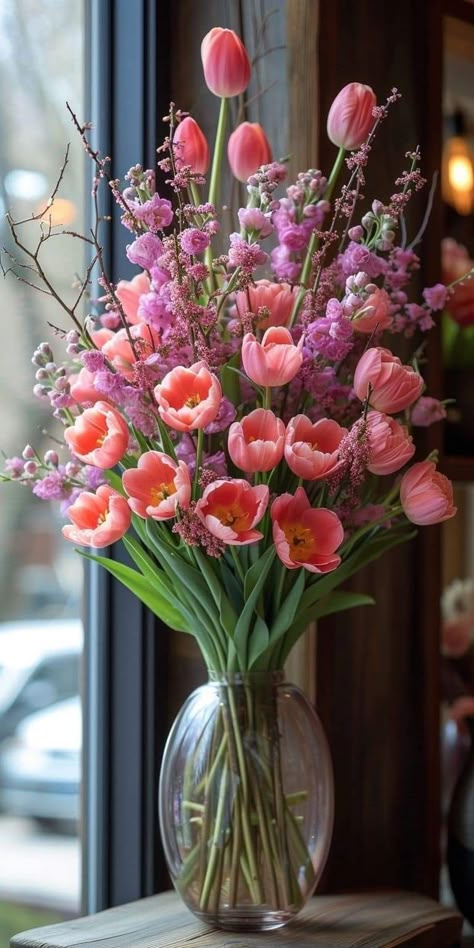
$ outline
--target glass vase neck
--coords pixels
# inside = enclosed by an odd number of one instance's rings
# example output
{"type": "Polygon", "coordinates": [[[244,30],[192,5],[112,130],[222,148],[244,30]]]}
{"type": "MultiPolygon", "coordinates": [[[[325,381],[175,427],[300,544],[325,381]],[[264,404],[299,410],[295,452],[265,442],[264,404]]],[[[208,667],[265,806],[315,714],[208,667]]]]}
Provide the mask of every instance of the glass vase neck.
{"type": "Polygon", "coordinates": [[[282,669],[277,670],[249,671],[226,672],[208,669],[209,683],[222,685],[262,687],[276,686],[282,683],[285,679],[285,675],[282,669]]]}

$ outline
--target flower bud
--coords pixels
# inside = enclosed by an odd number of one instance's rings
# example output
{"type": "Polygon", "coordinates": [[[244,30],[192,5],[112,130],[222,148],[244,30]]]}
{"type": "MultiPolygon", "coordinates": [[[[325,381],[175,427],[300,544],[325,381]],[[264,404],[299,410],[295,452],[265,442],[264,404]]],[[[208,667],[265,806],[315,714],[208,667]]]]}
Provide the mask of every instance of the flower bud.
{"type": "Polygon", "coordinates": [[[251,64],[245,47],[236,33],[232,30],[215,27],[204,37],[201,46],[201,56],[206,84],[213,94],[222,98],[226,98],[238,95],[246,89],[250,80],[251,64]]]}
{"type": "Polygon", "coordinates": [[[244,122],[238,126],[228,139],[228,158],[231,171],[237,180],[244,182],[257,171],[259,167],[272,161],[271,150],[263,128],[257,123],[244,122]]]}
{"type": "Polygon", "coordinates": [[[369,86],[354,82],[345,86],[336,97],[330,109],[327,122],[327,133],[330,140],[336,145],[350,151],[358,149],[366,140],[374,121],[372,111],[376,104],[376,98],[374,92],[369,86]]]}
{"type": "Polygon", "coordinates": [[[45,464],[50,465],[57,467],[59,463],[59,458],[57,452],[53,450],[49,450],[45,453],[44,460],[45,464]]]}
{"type": "Polygon", "coordinates": [[[193,173],[201,174],[205,174],[208,169],[210,161],[210,155],[208,143],[199,125],[191,116],[186,116],[178,125],[175,131],[173,139],[173,145],[178,146],[175,150],[175,162],[178,169],[186,165],[190,166],[193,173]]]}
{"type": "Polygon", "coordinates": [[[28,460],[33,459],[36,457],[36,453],[32,446],[28,443],[23,450],[22,455],[23,459],[28,460]]]}
{"type": "Polygon", "coordinates": [[[37,462],[30,460],[25,463],[24,467],[24,471],[28,476],[33,476],[37,473],[38,467],[37,462]]]}

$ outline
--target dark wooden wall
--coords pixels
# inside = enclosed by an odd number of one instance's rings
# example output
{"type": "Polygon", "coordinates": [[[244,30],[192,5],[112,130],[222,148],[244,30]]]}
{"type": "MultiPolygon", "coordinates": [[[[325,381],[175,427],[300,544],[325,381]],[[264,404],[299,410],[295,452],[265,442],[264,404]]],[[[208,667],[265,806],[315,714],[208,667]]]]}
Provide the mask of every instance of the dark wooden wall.
{"type": "MultiPolygon", "coordinates": [[[[355,579],[354,588],[377,595],[376,606],[319,623],[315,674],[318,709],[326,729],[333,756],[336,781],[336,824],[333,844],[322,887],[328,890],[392,885],[437,894],[439,854],[438,661],[439,535],[433,527],[416,543],[397,549],[355,579]]],[[[176,26],[171,54],[174,100],[183,108],[190,110],[206,130],[215,119],[216,102],[203,86],[199,52],[199,39],[214,25],[234,27],[242,35],[252,55],[266,48],[267,54],[258,58],[246,117],[263,122],[277,157],[291,153],[292,170],[320,165],[327,172],[336,152],[324,139],[325,120],[332,99],[344,84],[355,79],[372,85],[381,99],[396,85],[404,94],[376,143],[370,173],[370,194],[384,199],[391,193],[393,181],[404,166],[404,153],[419,143],[424,153],[424,170],[430,178],[439,159],[440,61],[440,0],[398,0],[394,5],[375,0],[210,0],[204,3],[181,0],[173,5],[176,26]],[[258,86],[267,90],[255,99],[258,86]]],[[[170,670],[176,707],[191,685],[203,677],[203,669],[188,640],[172,640],[170,670]]],[[[437,281],[439,233],[436,212],[425,245],[427,264],[424,275],[428,284],[437,281]]]]}

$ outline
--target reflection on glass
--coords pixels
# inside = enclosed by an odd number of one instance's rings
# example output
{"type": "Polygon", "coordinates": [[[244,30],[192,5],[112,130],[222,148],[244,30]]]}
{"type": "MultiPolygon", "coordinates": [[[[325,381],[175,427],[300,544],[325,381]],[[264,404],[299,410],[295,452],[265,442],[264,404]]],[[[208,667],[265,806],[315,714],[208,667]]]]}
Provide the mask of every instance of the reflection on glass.
{"type": "MultiPolygon", "coordinates": [[[[443,94],[444,140],[442,167],[442,191],[444,214],[442,253],[443,278],[445,282],[459,281],[474,265],[474,26],[447,16],[444,21],[445,68],[443,94]]],[[[443,316],[443,355],[445,370],[444,390],[447,396],[456,398],[455,403],[448,406],[448,421],[446,427],[446,450],[451,455],[472,455],[474,451],[474,279],[457,285],[448,302],[447,309],[443,316]]]]}
{"type": "MultiPolygon", "coordinates": [[[[454,499],[458,509],[458,516],[442,525],[441,661],[441,691],[442,703],[441,714],[442,724],[441,729],[442,797],[443,857],[445,853],[446,828],[453,791],[466,759],[470,744],[465,717],[474,715],[474,484],[456,484],[454,490],[454,499]]],[[[442,899],[447,903],[453,903],[446,866],[442,867],[442,899]]]]}
{"type": "MultiPolygon", "coordinates": [[[[81,714],[79,696],[79,666],[82,647],[81,599],[82,566],[72,547],[60,538],[61,512],[16,486],[3,485],[0,509],[0,854],[0,944],[7,945],[12,934],[79,911],[80,848],[78,840],[80,785],[81,714]]],[[[0,121],[0,245],[14,250],[4,215],[9,208],[18,220],[44,211],[57,178],[72,131],[65,100],[83,115],[83,2],[77,0],[2,0],[0,7],[0,121]]],[[[30,361],[34,348],[45,339],[58,346],[54,327],[64,326],[63,316],[52,300],[9,275],[0,284],[2,331],[0,353],[0,449],[8,457],[28,443],[41,455],[55,445],[43,430],[50,420],[41,402],[31,398],[35,370],[30,361]]],[[[83,166],[81,145],[73,141],[58,200],[44,218],[53,225],[80,228],[83,203],[83,166]]],[[[58,237],[45,248],[45,266],[64,296],[72,295],[75,275],[83,270],[82,242],[58,237]]],[[[26,224],[25,237],[31,242],[39,237],[39,231],[26,224]]]]}

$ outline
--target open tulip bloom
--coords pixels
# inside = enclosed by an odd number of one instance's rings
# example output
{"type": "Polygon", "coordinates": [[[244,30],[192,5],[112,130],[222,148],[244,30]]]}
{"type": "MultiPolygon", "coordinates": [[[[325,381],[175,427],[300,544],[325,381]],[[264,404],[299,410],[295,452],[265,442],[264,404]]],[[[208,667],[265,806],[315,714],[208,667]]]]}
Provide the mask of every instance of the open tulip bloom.
{"type": "MultiPolygon", "coordinates": [[[[122,190],[109,176],[107,162],[91,150],[83,127],[75,121],[93,163],[95,182],[108,178],[130,238],[126,257],[138,268],[135,277],[115,284],[101,271],[102,310],[81,325],[73,308],[74,325],[64,328],[66,352],[62,362],[45,342],[34,352],[35,395],[50,403],[52,414],[64,424],[64,454],[25,447],[22,456],[7,459],[2,479],[29,485],[38,498],[60,500],[68,523],[62,533],[133,592],[168,627],[194,635],[210,671],[228,673],[282,669],[292,647],[313,619],[372,601],[370,597],[341,590],[340,584],[370,561],[413,536],[414,526],[436,523],[454,515],[451,486],[431,458],[413,465],[413,425],[429,398],[415,362],[402,362],[393,352],[396,334],[414,338],[413,350],[445,304],[449,289],[425,290],[420,300],[409,302],[408,285],[420,262],[399,224],[411,195],[423,185],[417,151],[409,153],[388,205],[375,198],[360,221],[358,214],[370,144],[399,96],[394,90],[382,106],[368,87],[353,83],[339,94],[330,111],[327,134],[339,149],[329,175],[310,168],[285,187],[286,167],[275,161],[252,169],[233,234],[224,235],[219,222],[221,166],[227,155],[228,97],[244,93],[251,71],[245,47],[232,31],[215,28],[202,45],[205,80],[222,105],[213,149],[194,120],[170,108],[169,129],[156,169],[131,168],[122,190]],[[93,551],[120,539],[134,564],[126,565],[93,551]],[[165,180],[176,201],[159,196],[165,180]],[[209,183],[203,178],[210,159],[209,183]]],[[[240,137],[253,134],[256,154],[271,154],[263,128],[245,126],[231,135],[229,154],[240,178],[249,155],[241,147],[240,137]]],[[[102,259],[99,243],[91,241],[98,268],[102,259]]]]}

